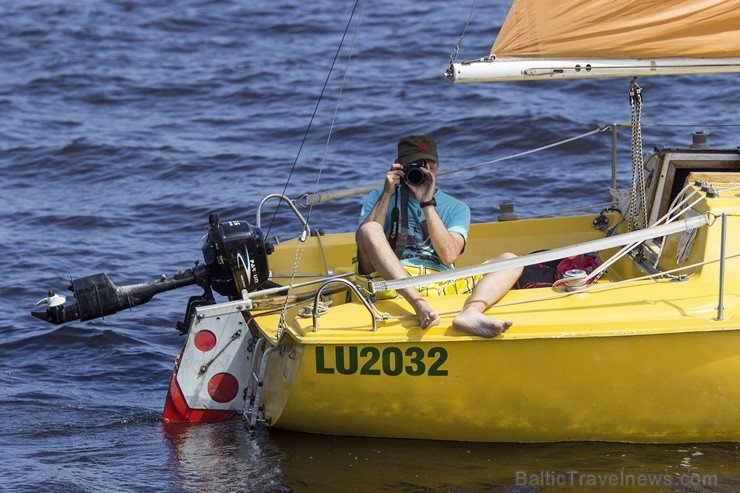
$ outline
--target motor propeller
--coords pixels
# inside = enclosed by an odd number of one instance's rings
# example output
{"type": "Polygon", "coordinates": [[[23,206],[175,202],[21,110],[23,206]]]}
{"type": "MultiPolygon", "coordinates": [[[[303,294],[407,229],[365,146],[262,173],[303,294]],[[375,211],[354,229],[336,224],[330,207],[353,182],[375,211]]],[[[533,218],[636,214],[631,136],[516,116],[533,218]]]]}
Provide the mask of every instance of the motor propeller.
{"type": "MultiPolygon", "coordinates": [[[[195,284],[204,289],[203,296],[190,298],[186,315],[186,322],[196,305],[215,303],[213,291],[232,299],[241,298],[243,289],[250,292],[260,288],[268,279],[269,271],[267,257],[273,250],[273,246],[264,240],[261,230],[244,221],[228,221],[221,224],[217,213],[209,215],[209,225],[201,243],[205,264],[196,263],[195,267],[177,272],[171,277],[164,276],[152,281],[129,285],[116,286],[105,273],[100,273],[71,280],[69,288],[74,294],[75,303],[66,304],[67,298],[50,290],[48,296],[38,301],[36,305],[46,304],[45,311],[31,311],[32,316],[51,323],[60,324],[75,320],[84,321],[102,317],[146,303],[159,293],[195,284]]],[[[182,332],[187,330],[183,324],[178,324],[178,329],[182,332]]]]}
{"type": "Polygon", "coordinates": [[[53,291],[49,290],[47,298],[43,298],[34,305],[39,305],[43,303],[47,304],[50,307],[54,307],[62,305],[66,302],[66,297],[63,295],[56,295],[53,291]]]}

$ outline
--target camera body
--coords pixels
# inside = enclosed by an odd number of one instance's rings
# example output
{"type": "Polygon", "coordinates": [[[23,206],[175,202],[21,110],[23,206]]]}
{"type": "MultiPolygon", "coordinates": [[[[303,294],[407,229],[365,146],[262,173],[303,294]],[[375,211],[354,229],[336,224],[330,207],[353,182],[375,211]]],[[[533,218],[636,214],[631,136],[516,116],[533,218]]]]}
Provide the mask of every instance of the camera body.
{"type": "Polygon", "coordinates": [[[426,161],[422,160],[418,160],[403,165],[403,170],[404,174],[403,179],[406,183],[416,186],[421,185],[425,180],[425,175],[421,168],[426,167],[426,161]]]}

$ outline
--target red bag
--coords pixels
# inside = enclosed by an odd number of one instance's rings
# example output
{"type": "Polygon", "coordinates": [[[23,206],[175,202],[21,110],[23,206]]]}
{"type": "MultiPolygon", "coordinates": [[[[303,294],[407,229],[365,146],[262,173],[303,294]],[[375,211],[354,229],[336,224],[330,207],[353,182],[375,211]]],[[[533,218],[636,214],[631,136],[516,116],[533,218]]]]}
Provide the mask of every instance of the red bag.
{"type": "Polygon", "coordinates": [[[525,266],[521,275],[514,287],[517,289],[523,289],[552,286],[555,281],[562,279],[568,270],[579,269],[585,271],[588,275],[601,264],[598,260],[596,254],[583,254],[571,258],[559,259],[533,265],[525,266]]]}

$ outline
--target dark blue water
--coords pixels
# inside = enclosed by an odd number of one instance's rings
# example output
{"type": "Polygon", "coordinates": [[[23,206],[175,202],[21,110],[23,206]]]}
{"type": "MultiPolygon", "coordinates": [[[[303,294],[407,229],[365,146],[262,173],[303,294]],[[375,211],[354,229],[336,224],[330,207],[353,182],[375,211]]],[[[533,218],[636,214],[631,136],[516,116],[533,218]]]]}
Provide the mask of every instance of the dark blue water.
{"type": "MultiPolygon", "coordinates": [[[[612,122],[630,122],[626,79],[485,85],[450,85],[442,76],[473,2],[376,0],[357,10],[343,47],[320,103],[316,105],[354,4],[346,1],[130,0],[108,1],[18,0],[0,5],[0,258],[3,281],[0,287],[0,491],[538,491],[556,489],[604,490],[589,483],[557,482],[571,470],[579,478],[649,473],[690,480],[637,489],[641,491],[737,491],[740,487],[740,451],[737,444],[638,445],[606,444],[487,445],[326,437],[262,430],[250,438],[242,421],[165,431],[159,421],[175,356],[184,341],[173,328],[194,289],[160,295],[143,307],[98,321],[51,326],[28,314],[49,287],[63,291],[68,279],[106,271],[118,285],[142,281],[189,267],[200,258],[198,243],[210,212],[253,221],[261,197],[284,189],[290,197],[380,181],[394,155],[396,138],[405,133],[429,133],[438,138],[443,172],[489,161],[580,134],[612,122]]],[[[532,215],[608,201],[611,135],[603,133],[542,153],[444,177],[442,187],[470,202],[475,220],[495,220],[501,200],[515,200],[519,214],[532,215]]],[[[738,75],[707,76],[640,79],[645,95],[645,147],[688,144],[693,130],[709,131],[712,145],[738,145],[738,75]]],[[[509,6],[505,0],[479,2],[457,59],[485,56],[509,6]]],[[[315,207],[310,213],[311,225],[334,233],[354,228],[362,196],[315,207]]],[[[273,225],[271,212],[262,222],[275,233],[298,234],[296,221],[281,211],[273,225]]],[[[629,181],[628,131],[621,129],[620,184],[629,181]]]]}

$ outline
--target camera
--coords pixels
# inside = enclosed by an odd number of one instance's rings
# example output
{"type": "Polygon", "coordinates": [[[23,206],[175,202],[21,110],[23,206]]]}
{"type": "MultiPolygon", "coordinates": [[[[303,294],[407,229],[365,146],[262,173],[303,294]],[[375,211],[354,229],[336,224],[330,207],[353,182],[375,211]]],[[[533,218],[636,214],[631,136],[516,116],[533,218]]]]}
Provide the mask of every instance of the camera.
{"type": "Polygon", "coordinates": [[[420,185],[424,182],[425,178],[425,174],[422,170],[426,165],[426,160],[418,160],[413,162],[403,165],[404,176],[403,178],[406,183],[416,186],[420,185]]]}

